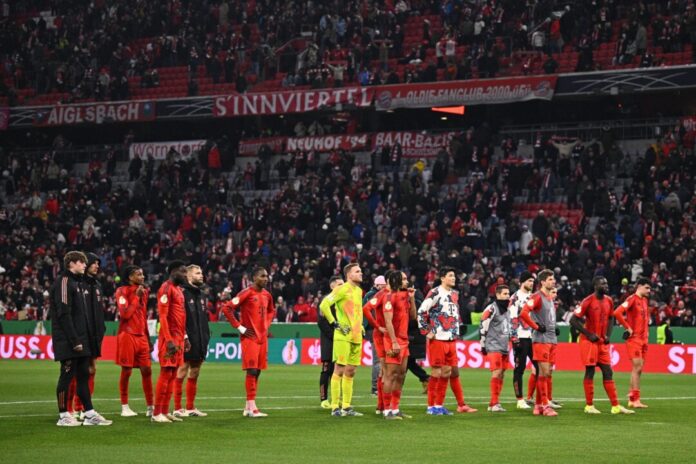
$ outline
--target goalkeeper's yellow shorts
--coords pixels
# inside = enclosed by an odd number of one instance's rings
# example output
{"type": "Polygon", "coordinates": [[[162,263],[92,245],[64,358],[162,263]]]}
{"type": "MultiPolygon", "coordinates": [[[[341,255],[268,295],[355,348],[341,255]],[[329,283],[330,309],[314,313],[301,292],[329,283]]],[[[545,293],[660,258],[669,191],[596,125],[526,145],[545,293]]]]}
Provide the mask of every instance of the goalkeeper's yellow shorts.
{"type": "Polygon", "coordinates": [[[333,347],[333,361],[340,365],[345,365],[360,366],[361,362],[362,344],[352,343],[348,341],[338,340],[334,340],[333,347]]]}

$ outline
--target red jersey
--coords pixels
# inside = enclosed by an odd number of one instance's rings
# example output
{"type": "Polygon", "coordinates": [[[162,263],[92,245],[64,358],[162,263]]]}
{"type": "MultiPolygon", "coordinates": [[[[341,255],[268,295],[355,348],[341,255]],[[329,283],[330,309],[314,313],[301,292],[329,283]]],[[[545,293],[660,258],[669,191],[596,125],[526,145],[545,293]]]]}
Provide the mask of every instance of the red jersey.
{"type": "Polygon", "coordinates": [[[186,311],[184,305],[185,300],[181,288],[168,279],[160,288],[157,295],[159,319],[160,323],[159,338],[163,344],[169,341],[183,340],[186,333],[186,311]]]}
{"type": "Polygon", "coordinates": [[[260,344],[268,338],[268,329],[275,315],[275,309],[272,295],[265,288],[258,292],[253,286],[247,288],[239,293],[229,302],[223,306],[223,312],[233,327],[238,328],[240,325],[253,330],[254,334],[253,338],[260,344]],[[240,307],[240,321],[234,315],[234,311],[240,307]]]}
{"type": "Polygon", "coordinates": [[[408,328],[410,308],[410,294],[406,291],[399,291],[397,292],[389,292],[387,296],[387,300],[384,305],[383,309],[385,313],[390,312],[392,313],[392,323],[396,337],[401,342],[408,343],[408,328]]]}
{"type": "Polygon", "coordinates": [[[647,342],[649,331],[648,326],[649,322],[648,307],[648,299],[641,297],[636,294],[632,294],[623,303],[616,308],[614,315],[619,323],[628,330],[630,328],[634,331],[630,338],[642,341],[647,342]],[[627,313],[627,317],[623,316],[627,313]]]}
{"type": "Polygon", "coordinates": [[[375,293],[370,300],[367,301],[363,307],[363,314],[374,329],[381,327],[385,327],[384,314],[383,315],[384,302],[385,304],[389,293],[387,289],[384,288],[375,293]],[[374,316],[372,315],[374,310],[374,316]]]}
{"type": "MultiPolygon", "coordinates": [[[[608,296],[599,299],[594,293],[584,299],[579,307],[574,311],[574,315],[581,318],[585,318],[585,322],[584,326],[586,330],[600,337],[600,343],[606,336],[608,324],[613,312],[613,300],[608,296]]],[[[579,337],[587,339],[582,333],[579,337]]]]}
{"type": "Polygon", "coordinates": [[[136,293],[138,285],[120,286],[114,295],[117,305],[119,316],[119,324],[118,333],[127,333],[140,336],[141,335],[149,336],[147,325],[147,303],[149,294],[149,290],[145,289],[142,296],[138,297],[136,293]]]}

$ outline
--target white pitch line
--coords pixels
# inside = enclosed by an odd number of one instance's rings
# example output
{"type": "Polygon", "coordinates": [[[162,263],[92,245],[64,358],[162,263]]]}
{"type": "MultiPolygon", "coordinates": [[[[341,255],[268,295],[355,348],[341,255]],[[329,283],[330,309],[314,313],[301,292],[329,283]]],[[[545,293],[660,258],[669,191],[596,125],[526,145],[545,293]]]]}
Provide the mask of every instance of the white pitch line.
{"type": "MultiPolygon", "coordinates": [[[[291,396],[257,396],[257,399],[264,400],[293,399],[317,399],[316,395],[299,395],[291,396]]],[[[57,400],[51,400],[20,401],[10,402],[0,402],[0,406],[12,405],[35,404],[53,404],[57,400]]],[[[649,401],[688,400],[696,400],[696,396],[679,396],[677,397],[643,397],[642,399],[649,401]]],[[[197,400],[246,400],[246,396],[214,396],[212,397],[196,397],[197,400]]],[[[563,402],[584,402],[586,398],[555,398],[555,400],[563,402]]],[[[120,398],[97,398],[92,398],[98,402],[113,402],[120,401],[120,398]]],[[[403,395],[402,398],[409,399],[426,399],[425,395],[403,395]]],[[[465,399],[484,400],[488,400],[490,396],[466,396],[465,399]]],[[[513,402],[517,400],[512,397],[502,397],[502,402],[513,402]]],[[[145,398],[130,398],[130,402],[143,402],[145,398]]],[[[371,398],[371,395],[354,395],[353,398],[371,398]]],[[[595,401],[610,401],[606,398],[595,398],[595,401]]]]}

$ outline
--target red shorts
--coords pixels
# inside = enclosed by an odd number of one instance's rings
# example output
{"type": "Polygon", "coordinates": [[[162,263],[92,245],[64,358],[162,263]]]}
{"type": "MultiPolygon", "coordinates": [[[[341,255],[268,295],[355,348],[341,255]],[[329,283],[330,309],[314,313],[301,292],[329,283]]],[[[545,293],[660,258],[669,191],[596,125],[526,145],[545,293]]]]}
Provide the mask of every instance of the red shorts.
{"type": "Polygon", "coordinates": [[[160,366],[163,367],[177,367],[181,366],[184,362],[184,341],[183,337],[179,337],[173,339],[174,344],[180,348],[174,355],[167,356],[167,350],[166,343],[161,343],[161,340],[158,340],[158,351],[160,366]]]}
{"type": "MultiPolygon", "coordinates": [[[[400,350],[399,354],[393,357],[386,354],[385,359],[385,363],[390,364],[402,364],[404,360],[408,358],[409,354],[409,348],[408,341],[400,340],[399,341],[400,350]]],[[[392,345],[390,341],[387,341],[389,349],[392,345]]]]}
{"type": "Polygon", "coordinates": [[[378,330],[373,331],[373,344],[377,358],[384,359],[386,356],[386,352],[384,346],[384,335],[378,330]]]}
{"type": "Polygon", "coordinates": [[[509,356],[500,352],[491,352],[486,355],[486,360],[489,362],[491,371],[502,369],[503,370],[510,369],[509,356]]]}
{"type": "Polygon", "coordinates": [[[582,364],[586,366],[595,366],[599,364],[611,365],[611,359],[609,350],[609,346],[601,342],[591,342],[581,338],[579,344],[582,364]]]}
{"type": "Polygon", "coordinates": [[[648,344],[645,340],[633,339],[629,338],[626,342],[626,348],[628,353],[629,359],[645,359],[647,354],[648,348],[648,344]]]}
{"type": "Polygon", "coordinates": [[[143,335],[139,336],[124,332],[117,335],[116,356],[115,360],[117,365],[124,367],[136,368],[141,367],[151,367],[150,345],[147,337],[143,335]]]}
{"type": "Polygon", "coordinates": [[[242,370],[253,369],[265,370],[267,366],[268,340],[265,340],[260,343],[254,339],[246,337],[241,337],[242,361],[242,370]]]}
{"type": "Polygon", "coordinates": [[[431,367],[438,367],[449,366],[454,367],[458,366],[458,359],[456,351],[456,341],[429,340],[427,346],[427,353],[428,361],[431,367]]]}
{"type": "Polygon", "coordinates": [[[538,362],[542,362],[549,363],[553,365],[555,362],[556,344],[546,343],[533,343],[533,360],[538,362]]]}

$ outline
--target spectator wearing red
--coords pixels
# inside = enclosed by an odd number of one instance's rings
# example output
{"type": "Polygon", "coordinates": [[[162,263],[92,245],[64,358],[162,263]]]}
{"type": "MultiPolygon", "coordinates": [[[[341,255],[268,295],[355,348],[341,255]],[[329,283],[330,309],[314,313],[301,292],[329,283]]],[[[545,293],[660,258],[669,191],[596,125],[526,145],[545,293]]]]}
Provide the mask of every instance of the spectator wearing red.
{"type": "Polygon", "coordinates": [[[317,313],[316,308],[312,308],[305,300],[304,296],[299,296],[296,303],[293,307],[293,320],[297,322],[306,323],[317,323],[317,313]]]}

